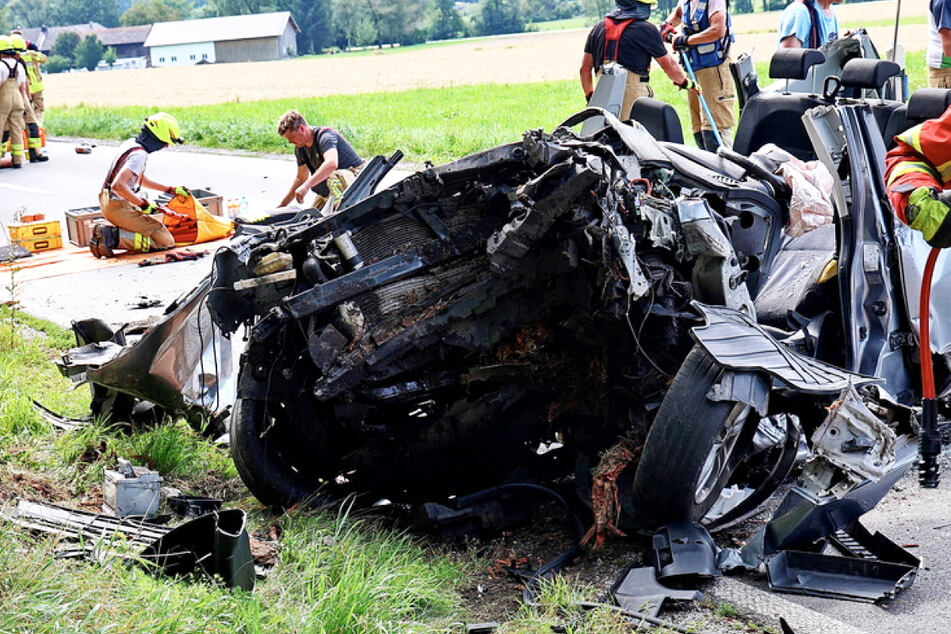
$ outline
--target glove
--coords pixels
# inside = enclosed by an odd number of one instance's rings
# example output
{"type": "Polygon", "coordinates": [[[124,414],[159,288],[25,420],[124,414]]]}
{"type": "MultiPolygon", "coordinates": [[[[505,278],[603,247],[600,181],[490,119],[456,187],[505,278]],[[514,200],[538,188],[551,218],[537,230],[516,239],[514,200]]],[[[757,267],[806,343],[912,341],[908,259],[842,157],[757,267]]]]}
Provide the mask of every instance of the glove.
{"type": "Polygon", "coordinates": [[[147,199],[143,199],[143,202],[139,204],[139,208],[141,209],[144,214],[149,215],[159,211],[158,207],[147,199]]]}
{"type": "Polygon", "coordinates": [[[682,90],[693,90],[698,96],[700,93],[700,88],[698,84],[686,77],[681,83],[675,83],[676,86],[682,90]]]}
{"type": "Polygon", "coordinates": [[[166,193],[176,196],[186,198],[191,196],[190,190],[184,186],[178,186],[174,187],[170,186],[166,189],[166,193]]]}
{"type": "Polygon", "coordinates": [[[590,100],[593,94],[593,91],[588,91],[585,95],[585,97],[586,103],[590,103],[590,100]]]}
{"type": "Polygon", "coordinates": [[[673,40],[676,28],[667,22],[664,22],[660,29],[660,34],[663,40],[668,43],[671,43],[673,40]]]}
{"type": "Polygon", "coordinates": [[[687,42],[689,36],[685,35],[681,35],[674,38],[672,44],[674,50],[679,51],[683,51],[689,48],[689,44],[687,42]]]}
{"type": "Polygon", "coordinates": [[[946,248],[951,246],[951,218],[949,218],[949,206],[937,190],[926,186],[916,188],[911,194],[905,211],[909,226],[921,232],[930,246],[940,248],[946,248]]]}

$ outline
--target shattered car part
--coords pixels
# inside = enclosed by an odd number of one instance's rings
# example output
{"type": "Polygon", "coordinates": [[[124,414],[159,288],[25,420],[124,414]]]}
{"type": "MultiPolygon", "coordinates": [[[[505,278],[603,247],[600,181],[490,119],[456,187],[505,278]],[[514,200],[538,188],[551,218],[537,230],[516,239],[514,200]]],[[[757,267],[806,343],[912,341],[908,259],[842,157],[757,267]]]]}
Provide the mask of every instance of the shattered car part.
{"type": "Polygon", "coordinates": [[[699,601],[704,597],[698,590],[686,590],[669,588],[659,583],[656,576],[657,570],[653,567],[630,568],[622,575],[611,590],[611,594],[619,606],[625,610],[636,613],[642,613],[653,618],[657,616],[665,601],[699,601]]]}
{"type": "Polygon", "coordinates": [[[661,146],[641,128],[623,125],[608,114],[605,128],[587,139],[562,126],[552,134],[529,131],[522,140],[419,172],[384,191],[309,224],[252,236],[218,253],[209,307],[220,327],[228,331],[245,321],[251,324],[251,340],[243,358],[232,431],[233,454],[241,474],[257,496],[268,504],[287,505],[341,485],[369,488],[384,496],[425,496],[473,490],[532,458],[526,449],[560,435],[594,453],[627,425],[608,410],[637,412],[662,394],[665,377],[676,369],[691,342],[684,326],[696,317],[688,306],[693,297],[706,297],[752,311],[741,262],[759,277],[767,270],[764,226],[780,231],[782,212],[771,186],[724,159],[717,159],[730,177],[661,146]],[[240,281],[253,278],[253,253],[264,246],[293,255],[296,278],[280,288],[246,287],[240,281]],[[364,266],[354,270],[334,240],[347,233],[364,266]],[[646,176],[664,183],[652,192],[641,183],[646,176]],[[717,219],[725,215],[745,218],[726,226],[717,219]],[[344,306],[359,319],[351,323],[338,312],[344,306]],[[479,455],[494,457],[474,469],[472,459],[479,455]],[[528,331],[546,333],[526,347],[528,331]],[[691,224],[692,243],[685,242],[683,223],[691,224]],[[627,405],[603,399],[611,391],[627,405]],[[502,417],[512,424],[492,425],[502,417]]]}
{"type": "Polygon", "coordinates": [[[677,584],[689,579],[708,579],[722,574],[716,563],[716,556],[718,549],[708,531],[697,522],[681,522],[664,526],[652,536],[652,548],[654,565],[657,570],[657,580],[677,584]]]}
{"type": "Polygon", "coordinates": [[[56,427],[68,431],[73,431],[89,425],[93,420],[93,416],[87,416],[80,418],[72,418],[63,416],[51,410],[36,400],[32,400],[33,410],[45,420],[56,427]]]}
{"type": "Polygon", "coordinates": [[[251,591],[255,582],[255,572],[247,530],[247,518],[244,511],[236,509],[217,511],[196,518],[170,530],[143,550],[140,556],[143,560],[160,568],[168,574],[179,576],[202,572],[220,581],[225,586],[251,591]]]}
{"type": "Polygon", "coordinates": [[[65,353],[57,364],[63,374],[78,384],[89,382],[93,388],[93,416],[104,415],[115,420],[130,420],[137,400],[158,404],[165,412],[186,414],[199,427],[206,418],[212,431],[223,430],[222,421],[227,415],[233,402],[234,388],[230,341],[212,321],[204,305],[211,284],[207,278],[202,283],[169,306],[161,320],[143,332],[132,345],[127,345],[124,332],[113,333],[102,321],[96,329],[87,328],[88,321],[73,323],[79,346],[65,353]]]}
{"type": "Polygon", "coordinates": [[[71,540],[82,542],[85,556],[98,560],[109,555],[108,549],[116,536],[121,535],[124,542],[143,549],[139,555],[129,560],[140,565],[153,565],[172,575],[190,575],[200,572],[220,580],[226,587],[236,587],[250,591],[254,587],[255,573],[246,526],[246,512],[236,509],[212,513],[171,528],[148,522],[124,519],[65,508],[56,505],[20,500],[15,509],[6,509],[0,512],[0,517],[29,530],[59,535],[71,540]]]}
{"type": "Polygon", "coordinates": [[[832,556],[798,551],[782,551],[766,561],[769,588],[783,592],[878,603],[892,600],[898,592],[912,585],[917,572],[917,567],[874,559],[832,556]]]}

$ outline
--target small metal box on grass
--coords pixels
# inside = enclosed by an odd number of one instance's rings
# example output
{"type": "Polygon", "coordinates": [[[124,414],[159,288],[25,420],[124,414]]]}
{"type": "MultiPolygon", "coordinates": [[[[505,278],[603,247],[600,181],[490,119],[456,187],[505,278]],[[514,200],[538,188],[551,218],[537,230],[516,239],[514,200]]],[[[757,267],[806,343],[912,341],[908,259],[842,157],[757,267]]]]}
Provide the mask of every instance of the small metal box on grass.
{"type": "Polygon", "coordinates": [[[65,215],[66,219],[68,239],[73,244],[80,247],[84,247],[88,246],[94,224],[97,220],[102,219],[102,213],[98,206],[68,210],[65,215]]]}
{"type": "Polygon", "coordinates": [[[105,481],[103,489],[103,511],[121,518],[132,515],[147,517],[155,515],[162,499],[161,489],[163,478],[159,473],[140,466],[133,466],[125,461],[120,461],[119,470],[105,470],[105,481]]]}
{"type": "MultiPolygon", "coordinates": [[[[210,213],[218,216],[222,215],[222,196],[216,194],[208,190],[193,188],[190,191],[197,201],[210,213]]],[[[161,204],[167,204],[171,199],[170,194],[160,194],[156,200],[161,204]]]]}

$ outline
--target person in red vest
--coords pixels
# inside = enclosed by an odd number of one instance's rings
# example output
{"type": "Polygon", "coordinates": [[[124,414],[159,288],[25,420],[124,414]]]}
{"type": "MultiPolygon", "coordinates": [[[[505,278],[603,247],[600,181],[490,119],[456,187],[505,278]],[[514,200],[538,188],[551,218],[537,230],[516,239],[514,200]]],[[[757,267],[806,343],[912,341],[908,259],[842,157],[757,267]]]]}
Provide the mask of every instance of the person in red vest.
{"type": "Polygon", "coordinates": [[[622,121],[629,118],[632,105],[639,97],[654,96],[649,83],[650,63],[655,59],[674,84],[681,88],[697,90],[696,85],[689,80],[673,56],[668,53],[657,27],[647,21],[650,16],[651,8],[657,0],[616,0],[617,9],[598,22],[588,34],[580,71],[580,81],[586,100],[590,98],[594,89],[593,74],[599,75],[605,63],[616,62],[628,71],[626,89],[619,116],[622,121]]]}
{"type": "Polygon", "coordinates": [[[949,215],[949,203],[951,199],[943,191],[951,187],[951,107],[939,117],[915,126],[895,137],[897,145],[886,154],[886,188],[889,199],[900,220],[922,233],[925,239],[931,247],[946,248],[951,246],[951,219],[949,215]]]}

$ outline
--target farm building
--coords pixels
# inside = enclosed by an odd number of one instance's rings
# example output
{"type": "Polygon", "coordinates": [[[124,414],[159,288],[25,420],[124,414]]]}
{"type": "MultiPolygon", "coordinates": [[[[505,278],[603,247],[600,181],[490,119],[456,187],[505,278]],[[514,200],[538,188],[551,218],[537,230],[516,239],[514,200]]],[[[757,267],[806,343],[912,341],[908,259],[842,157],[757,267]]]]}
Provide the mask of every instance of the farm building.
{"type": "Polygon", "coordinates": [[[120,27],[105,29],[95,33],[104,46],[114,48],[119,58],[146,57],[145,42],[152,25],[142,25],[140,26],[120,27]]]}
{"type": "Polygon", "coordinates": [[[145,42],[152,67],[193,65],[199,63],[262,61],[285,58],[296,55],[296,34],[301,31],[290,13],[284,12],[231,16],[194,20],[158,23],[154,24],[145,42]]]}
{"type": "Polygon", "coordinates": [[[49,55],[57,38],[62,32],[71,31],[77,33],[81,39],[91,34],[96,36],[104,46],[114,48],[119,58],[145,57],[144,43],[152,25],[125,27],[107,28],[98,23],[91,22],[83,24],[53,27],[40,27],[24,29],[23,34],[26,39],[35,43],[40,51],[49,55]]]}
{"type": "Polygon", "coordinates": [[[38,49],[45,54],[50,53],[57,38],[61,33],[69,31],[77,33],[81,39],[90,34],[97,34],[106,29],[103,25],[95,22],[65,26],[47,27],[36,27],[23,29],[23,37],[28,41],[35,43],[38,49]]]}

